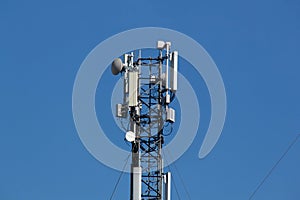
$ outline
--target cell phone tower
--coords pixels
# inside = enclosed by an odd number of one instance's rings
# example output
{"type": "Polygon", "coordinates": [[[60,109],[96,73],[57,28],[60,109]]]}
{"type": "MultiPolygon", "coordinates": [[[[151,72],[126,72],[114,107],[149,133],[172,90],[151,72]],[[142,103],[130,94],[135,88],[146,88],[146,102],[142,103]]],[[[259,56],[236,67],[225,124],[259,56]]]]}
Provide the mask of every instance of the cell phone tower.
{"type": "Polygon", "coordinates": [[[163,162],[162,147],[164,143],[164,137],[170,134],[170,129],[167,133],[166,126],[171,126],[175,121],[175,110],[170,107],[170,103],[174,100],[177,87],[178,53],[177,51],[170,52],[171,42],[157,41],[157,45],[158,57],[141,57],[142,53],[140,49],[136,59],[134,52],[124,55],[123,60],[117,57],[112,63],[111,68],[113,75],[121,74],[123,77],[124,94],[123,95],[123,104],[116,104],[116,116],[121,119],[128,119],[129,126],[126,130],[125,139],[131,143],[131,163],[130,186],[130,200],[171,200],[171,173],[163,171],[163,162]]]}

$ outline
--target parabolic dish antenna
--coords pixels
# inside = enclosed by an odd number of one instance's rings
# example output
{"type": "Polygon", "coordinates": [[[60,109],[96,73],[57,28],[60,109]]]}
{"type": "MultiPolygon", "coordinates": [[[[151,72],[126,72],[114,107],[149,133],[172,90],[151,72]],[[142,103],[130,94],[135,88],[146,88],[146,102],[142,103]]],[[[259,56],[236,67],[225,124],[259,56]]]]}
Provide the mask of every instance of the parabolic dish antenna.
{"type": "Polygon", "coordinates": [[[129,142],[134,142],[135,140],[135,133],[131,131],[127,131],[129,132],[126,132],[125,139],[129,142]]]}

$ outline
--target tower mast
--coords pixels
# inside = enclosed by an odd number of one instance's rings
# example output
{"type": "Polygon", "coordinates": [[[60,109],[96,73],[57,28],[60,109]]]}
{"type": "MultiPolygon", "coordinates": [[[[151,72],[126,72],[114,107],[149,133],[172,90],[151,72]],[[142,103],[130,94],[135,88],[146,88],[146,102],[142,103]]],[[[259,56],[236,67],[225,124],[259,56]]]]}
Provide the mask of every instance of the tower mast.
{"type": "Polygon", "coordinates": [[[127,141],[131,142],[132,161],[131,164],[130,189],[130,200],[171,200],[171,176],[170,172],[164,174],[163,167],[163,162],[162,149],[164,142],[164,137],[169,134],[165,128],[167,125],[171,126],[175,121],[175,110],[169,107],[169,105],[175,97],[175,93],[177,89],[177,69],[178,55],[177,51],[170,53],[171,42],[157,41],[158,56],[154,58],[150,57],[141,57],[141,49],[138,58],[134,61],[134,53],[124,55],[124,62],[119,58],[115,59],[112,64],[112,71],[115,75],[121,72],[124,76],[124,89],[123,104],[117,104],[116,109],[116,117],[125,118],[129,117],[130,126],[126,133],[125,137],[127,141]],[[168,65],[170,60],[171,66],[168,65]]]}

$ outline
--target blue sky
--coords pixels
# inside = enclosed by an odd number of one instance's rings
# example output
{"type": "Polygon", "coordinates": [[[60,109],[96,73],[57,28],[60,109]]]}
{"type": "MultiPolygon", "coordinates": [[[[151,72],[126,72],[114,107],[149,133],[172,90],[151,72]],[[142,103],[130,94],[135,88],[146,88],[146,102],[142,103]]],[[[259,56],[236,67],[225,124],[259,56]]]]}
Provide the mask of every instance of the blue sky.
{"type": "MultiPolygon", "coordinates": [[[[193,38],[205,48],[215,61],[223,78],[227,93],[228,109],[225,125],[221,138],[212,152],[204,160],[199,160],[197,156],[209,119],[209,98],[201,77],[195,77],[192,69],[182,69],[184,74],[196,84],[201,106],[201,121],[199,133],[189,150],[175,163],[181,174],[174,172],[174,177],[182,200],[187,198],[179,176],[182,176],[192,199],[248,199],[258,184],[300,131],[300,126],[299,61],[300,43],[299,2],[294,0],[236,1],[134,1],[14,1],[2,0],[0,4],[0,59],[1,122],[0,159],[0,199],[10,200],[21,199],[39,200],[58,199],[88,200],[109,199],[119,173],[105,166],[92,157],[81,143],[75,128],[72,115],[72,91],[76,73],[87,54],[98,44],[110,36],[132,28],[151,26],[170,28],[181,32],[193,38]]],[[[300,198],[299,186],[300,182],[299,161],[300,141],[298,141],[281,162],[252,199],[295,200],[300,198]]],[[[127,174],[121,181],[114,199],[128,199],[129,183],[127,174]]],[[[108,77],[108,83],[114,83],[118,77],[108,77]]],[[[113,122],[107,121],[108,126],[114,126],[113,122]]],[[[111,140],[124,140],[114,136],[111,140]]],[[[173,199],[177,199],[174,190],[173,199]]]]}

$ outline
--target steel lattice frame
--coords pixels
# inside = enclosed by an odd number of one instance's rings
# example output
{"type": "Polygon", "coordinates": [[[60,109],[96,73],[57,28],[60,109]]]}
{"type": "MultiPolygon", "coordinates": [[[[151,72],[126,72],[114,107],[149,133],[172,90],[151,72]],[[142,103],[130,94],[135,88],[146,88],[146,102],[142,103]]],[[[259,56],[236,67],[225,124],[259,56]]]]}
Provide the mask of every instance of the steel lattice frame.
{"type": "MultiPolygon", "coordinates": [[[[145,73],[140,73],[139,82],[140,86],[139,90],[140,114],[137,118],[134,111],[131,112],[131,118],[137,125],[139,136],[139,142],[132,145],[132,151],[139,151],[139,159],[142,170],[142,200],[161,200],[162,198],[163,165],[162,160],[162,154],[161,150],[164,142],[163,134],[164,122],[163,118],[164,108],[164,104],[163,100],[165,91],[162,85],[162,66],[163,62],[166,57],[162,57],[161,51],[159,58],[139,58],[135,64],[138,66],[149,70],[146,76],[141,76],[145,73]]],[[[133,158],[134,160],[138,158],[133,158]]]]}

